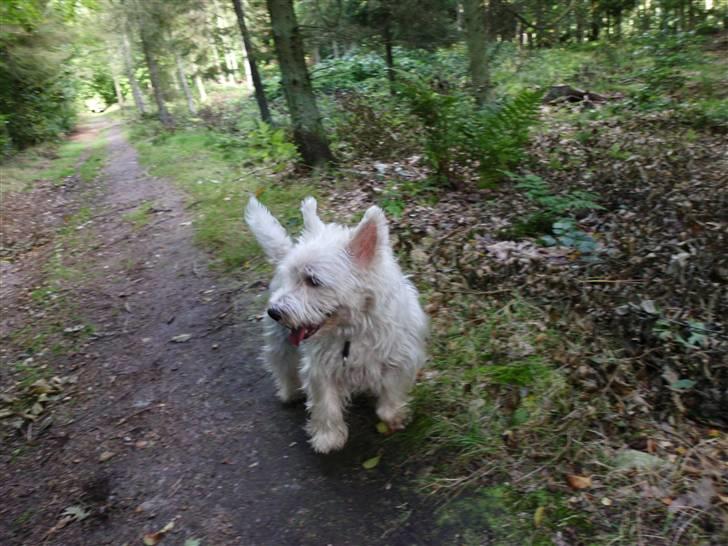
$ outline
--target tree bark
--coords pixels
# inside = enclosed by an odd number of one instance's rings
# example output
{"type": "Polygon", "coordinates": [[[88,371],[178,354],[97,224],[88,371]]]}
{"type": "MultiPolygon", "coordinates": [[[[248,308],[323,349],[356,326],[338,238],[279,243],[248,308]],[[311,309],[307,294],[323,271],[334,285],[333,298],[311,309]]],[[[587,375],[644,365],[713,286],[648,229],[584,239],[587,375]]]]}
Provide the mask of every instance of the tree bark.
{"type": "Polygon", "coordinates": [[[125,29],[122,34],[121,44],[122,54],[126,75],[132,90],[133,99],[137,110],[142,115],[146,114],[146,110],[143,99],[142,93],[134,73],[134,65],[129,41],[127,32],[125,29]]]}
{"type": "Polygon", "coordinates": [[[197,73],[194,78],[195,84],[200,98],[200,102],[204,103],[207,102],[207,95],[203,80],[199,73],[197,73]]]}
{"type": "Polygon", "coordinates": [[[263,121],[270,124],[272,120],[267,101],[262,81],[258,69],[256,55],[245,20],[245,16],[241,0],[232,0],[240,31],[244,50],[247,56],[247,63],[254,90],[256,101],[263,121]]]}
{"type": "Polygon", "coordinates": [[[267,0],[267,5],[270,16],[276,51],[281,73],[282,83],[293,126],[294,139],[305,164],[311,166],[318,166],[334,160],[324,132],[305,62],[302,38],[293,7],[293,0],[267,0]]]}
{"type": "Polygon", "coordinates": [[[181,91],[182,91],[185,97],[190,114],[196,115],[197,111],[187,80],[182,59],[178,52],[175,50],[174,54],[177,71],[177,75],[181,91]]]}
{"type": "Polygon", "coordinates": [[[599,38],[602,23],[601,18],[601,14],[599,11],[599,6],[596,0],[591,0],[590,5],[591,9],[590,36],[590,41],[597,41],[599,38]]]}
{"type": "Polygon", "coordinates": [[[142,26],[140,33],[143,51],[148,69],[154,97],[157,105],[159,118],[162,124],[166,127],[171,127],[174,123],[172,118],[166,106],[163,95],[159,66],[152,50],[152,44],[150,38],[142,26]]]}
{"type": "Polygon", "coordinates": [[[393,50],[393,42],[390,24],[386,22],[383,28],[382,34],[385,48],[385,56],[387,77],[389,82],[389,88],[391,96],[395,94],[395,76],[393,50]]]}
{"type": "Polygon", "coordinates": [[[482,105],[487,101],[490,95],[491,88],[489,64],[487,56],[487,32],[485,20],[485,12],[482,0],[463,0],[465,36],[469,60],[469,72],[473,94],[478,104],[482,105]]]}
{"type": "Polygon", "coordinates": [[[117,102],[122,110],[124,110],[125,102],[124,104],[124,99],[120,84],[119,79],[116,73],[112,68],[111,72],[113,84],[116,96],[117,102]]]}

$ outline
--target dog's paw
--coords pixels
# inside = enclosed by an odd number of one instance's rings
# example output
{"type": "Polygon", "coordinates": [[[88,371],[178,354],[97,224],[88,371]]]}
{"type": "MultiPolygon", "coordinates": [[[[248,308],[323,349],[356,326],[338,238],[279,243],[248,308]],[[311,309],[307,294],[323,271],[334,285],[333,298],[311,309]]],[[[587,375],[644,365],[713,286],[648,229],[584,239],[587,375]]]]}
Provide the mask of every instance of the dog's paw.
{"type": "Polygon", "coordinates": [[[305,400],[306,396],[305,392],[300,389],[285,389],[281,388],[276,392],[277,396],[282,403],[287,404],[293,404],[305,400]]]}
{"type": "Polygon", "coordinates": [[[387,426],[390,434],[405,429],[409,419],[409,414],[406,408],[402,408],[394,409],[386,407],[379,407],[377,410],[377,415],[387,426]]]}
{"type": "Polygon", "coordinates": [[[333,451],[341,449],[346,443],[348,436],[348,432],[346,428],[340,429],[330,429],[323,431],[314,431],[310,439],[310,443],[315,452],[324,454],[333,451]]]}

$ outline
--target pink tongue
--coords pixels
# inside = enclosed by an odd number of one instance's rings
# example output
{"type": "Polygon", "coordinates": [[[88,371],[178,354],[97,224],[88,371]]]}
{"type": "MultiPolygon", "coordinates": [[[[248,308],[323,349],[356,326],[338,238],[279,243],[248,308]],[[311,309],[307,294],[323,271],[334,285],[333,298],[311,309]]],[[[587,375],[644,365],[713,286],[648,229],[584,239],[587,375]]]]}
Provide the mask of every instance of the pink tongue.
{"type": "Polygon", "coordinates": [[[297,347],[301,342],[304,339],[306,331],[305,327],[301,327],[291,331],[288,338],[291,344],[297,347]]]}

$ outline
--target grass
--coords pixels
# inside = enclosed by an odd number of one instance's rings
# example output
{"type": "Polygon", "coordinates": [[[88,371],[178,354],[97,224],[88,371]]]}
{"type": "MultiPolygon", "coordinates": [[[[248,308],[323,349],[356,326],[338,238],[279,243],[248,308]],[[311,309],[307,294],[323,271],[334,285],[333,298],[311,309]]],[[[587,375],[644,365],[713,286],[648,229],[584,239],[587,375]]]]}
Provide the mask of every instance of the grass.
{"type": "Polygon", "coordinates": [[[178,183],[189,196],[189,208],[195,212],[196,235],[198,243],[214,252],[220,266],[227,270],[261,265],[261,251],[242,221],[243,209],[249,194],[254,193],[279,219],[288,230],[294,232],[300,228],[301,221],[298,209],[300,202],[305,196],[317,194],[311,183],[284,184],[277,182],[271,173],[261,172],[260,166],[255,176],[251,175],[251,157],[259,156],[259,147],[253,152],[242,146],[235,148],[220,146],[219,135],[201,128],[183,130],[172,134],[160,133],[155,126],[137,124],[128,132],[138,151],[141,162],[150,168],[151,173],[178,183]]]}
{"type": "Polygon", "coordinates": [[[46,180],[56,185],[62,184],[65,179],[76,174],[85,182],[89,182],[96,177],[103,165],[106,155],[106,140],[104,135],[100,134],[90,142],[78,140],[69,140],[53,143],[45,143],[25,150],[13,156],[0,164],[0,196],[16,192],[31,190],[37,181],[46,180]]]}
{"type": "MultiPolygon", "coordinates": [[[[680,481],[672,476],[630,474],[619,468],[614,456],[632,440],[647,437],[656,424],[650,416],[623,416],[615,412],[608,393],[588,391],[588,381],[578,375],[585,367],[613,377],[624,363],[606,340],[600,340],[599,356],[593,355],[593,340],[580,338],[586,331],[550,315],[560,310],[546,310],[516,295],[498,303],[473,295],[428,293],[427,285],[421,285],[428,301],[437,308],[432,322],[431,361],[413,394],[413,420],[407,430],[386,440],[393,451],[428,465],[422,486],[443,496],[466,494],[441,510],[440,524],[460,526],[465,544],[479,544],[484,537],[473,530],[487,528],[495,544],[550,544],[557,532],[564,531],[569,542],[635,544],[660,525],[670,537],[681,524],[695,533],[689,544],[699,544],[706,532],[696,523],[674,522],[659,498],[645,499],[640,487],[646,483],[671,488],[680,481]],[[600,485],[586,492],[571,490],[565,479],[569,474],[593,475],[600,485]]],[[[603,93],[623,93],[625,99],[588,112],[552,111],[553,119],[573,126],[577,139],[588,141],[595,137],[586,121],[597,118],[619,119],[635,111],[670,107],[700,121],[685,127],[686,139],[697,139],[696,131],[725,122],[726,109],[724,61],[713,55],[699,55],[693,45],[665,45],[648,39],[615,45],[604,43],[546,50],[498,53],[493,74],[498,93],[511,93],[527,87],[567,83],[603,93]],[[672,84],[683,77],[689,85],[673,89],[672,84]]],[[[199,242],[214,252],[226,269],[259,265],[260,251],[240,220],[246,194],[253,191],[279,216],[290,232],[299,229],[298,203],[315,185],[311,177],[284,185],[273,175],[280,164],[269,150],[251,147],[238,137],[194,127],[167,134],[148,124],[135,126],[130,133],[143,161],[153,173],[176,181],[189,195],[199,242]]],[[[393,222],[402,215],[408,200],[437,201],[437,192],[416,182],[393,181],[378,198],[393,222]]],[[[527,217],[518,227],[523,237],[547,232],[554,217],[527,217]]],[[[602,152],[613,161],[625,161],[633,152],[618,145],[602,152]]],[[[554,155],[552,170],[572,171],[583,167],[554,155]]],[[[462,60],[463,51],[455,48],[449,54],[462,60]]]]}
{"type": "MultiPolygon", "coordinates": [[[[83,316],[83,312],[72,292],[93,273],[73,258],[78,250],[93,242],[95,235],[90,223],[94,214],[90,201],[94,188],[83,186],[80,199],[85,204],[63,218],[63,225],[57,229],[49,257],[40,267],[43,273],[42,281],[30,291],[30,299],[36,307],[42,309],[42,318],[9,334],[8,342],[30,357],[13,365],[14,377],[20,389],[25,389],[39,379],[48,379],[58,372],[44,363],[46,355],[52,358],[77,352],[95,329],[83,316]]],[[[67,141],[59,144],[39,146],[25,151],[11,158],[3,167],[2,192],[31,191],[36,181],[47,180],[59,185],[72,175],[87,184],[96,178],[104,164],[106,156],[106,142],[104,134],[99,134],[90,141],[67,141]]]]}
{"type": "Polygon", "coordinates": [[[568,521],[570,526],[576,526],[586,533],[590,532],[591,526],[586,515],[577,513],[568,506],[567,496],[552,492],[543,487],[523,494],[508,483],[486,487],[444,506],[438,514],[438,525],[451,526],[463,529],[463,545],[468,546],[477,546],[483,543],[482,532],[476,533],[472,529],[488,529],[490,537],[489,544],[503,545],[520,544],[551,546],[554,534],[568,521]]]}
{"type": "Polygon", "coordinates": [[[149,223],[153,206],[152,202],[144,202],[134,210],[124,215],[123,218],[133,224],[136,229],[140,229],[149,223]]]}

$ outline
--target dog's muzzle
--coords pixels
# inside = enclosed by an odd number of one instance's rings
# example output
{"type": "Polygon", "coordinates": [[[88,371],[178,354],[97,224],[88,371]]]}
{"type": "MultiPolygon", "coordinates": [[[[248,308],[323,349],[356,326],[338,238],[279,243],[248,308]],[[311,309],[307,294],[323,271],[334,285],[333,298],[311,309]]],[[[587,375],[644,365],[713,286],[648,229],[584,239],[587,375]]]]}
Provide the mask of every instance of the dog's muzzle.
{"type": "Polygon", "coordinates": [[[288,336],[289,342],[296,347],[300,345],[301,342],[315,334],[318,331],[322,324],[303,325],[296,326],[288,325],[284,319],[284,315],[279,308],[272,306],[267,309],[267,313],[271,319],[289,328],[290,332],[288,336]]]}

